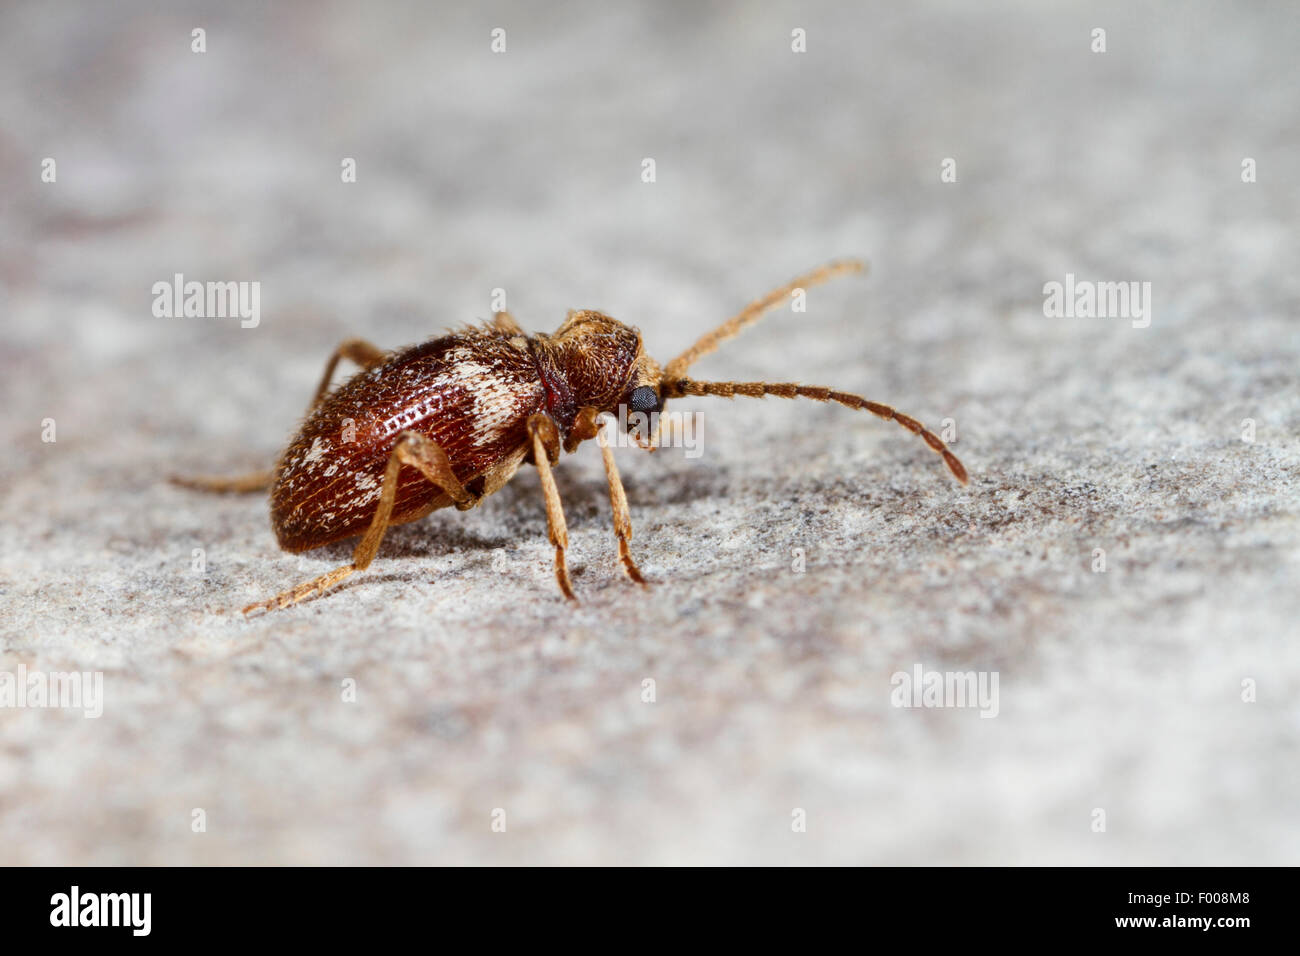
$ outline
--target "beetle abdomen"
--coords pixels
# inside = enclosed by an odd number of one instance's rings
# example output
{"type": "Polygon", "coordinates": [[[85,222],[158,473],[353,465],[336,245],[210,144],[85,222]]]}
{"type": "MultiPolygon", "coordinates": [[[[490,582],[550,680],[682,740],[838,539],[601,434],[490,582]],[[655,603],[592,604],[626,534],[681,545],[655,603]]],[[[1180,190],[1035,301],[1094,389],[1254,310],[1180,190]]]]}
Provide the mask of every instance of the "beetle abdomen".
{"type": "MultiPolygon", "coordinates": [[[[519,453],[527,441],[526,420],[545,405],[546,395],[535,364],[523,340],[489,330],[470,329],[396,352],[387,363],[357,374],[326,398],[307,419],[281,458],[272,492],[272,523],[282,548],[291,551],[309,550],[365,531],[375,512],[387,463],[400,433],[414,430],[436,441],[447,454],[457,478],[464,484],[519,453]]],[[[392,523],[414,520],[452,501],[411,466],[400,469],[392,523]]]]}

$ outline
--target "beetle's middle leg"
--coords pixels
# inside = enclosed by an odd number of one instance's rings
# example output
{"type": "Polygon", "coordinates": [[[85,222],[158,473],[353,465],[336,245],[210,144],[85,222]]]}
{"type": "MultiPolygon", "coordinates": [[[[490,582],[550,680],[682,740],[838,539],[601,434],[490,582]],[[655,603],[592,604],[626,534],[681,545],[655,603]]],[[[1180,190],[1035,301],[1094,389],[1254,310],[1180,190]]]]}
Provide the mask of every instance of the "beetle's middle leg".
{"type": "Polygon", "coordinates": [[[370,525],[354,550],[352,563],[336,569],[284,592],[271,599],[244,607],[245,615],[255,610],[269,610],[289,606],[317,593],[321,593],[333,587],[356,571],[364,570],[374,558],[390,522],[396,496],[398,477],[403,465],[416,467],[427,480],[450,496],[458,509],[465,510],[475,506],[482,498],[467,490],[455,476],[445,451],[433,440],[419,433],[408,431],[400,435],[389,458],[381,487],[379,503],[370,525]]]}
{"type": "MultiPolygon", "coordinates": [[[[231,477],[209,476],[172,476],[169,481],[179,486],[214,493],[249,493],[267,490],[272,484],[275,474],[274,468],[231,477]]],[[[308,409],[308,414],[318,406],[326,393],[338,363],[343,358],[348,358],[363,369],[368,369],[382,363],[388,354],[363,339],[350,339],[341,343],[327,362],[323,376],[308,409]]]]}
{"type": "Polygon", "coordinates": [[[530,416],[526,424],[532,441],[533,459],[538,471],[545,500],[549,540],[555,548],[555,572],[557,581],[565,597],[576,602],[576,597],[572,589],[564,553],[568,547],[567,528],[560,498],[550,465],[558,460],[561,446],[558,427],[549,415],[539,412],[530,416]]]}

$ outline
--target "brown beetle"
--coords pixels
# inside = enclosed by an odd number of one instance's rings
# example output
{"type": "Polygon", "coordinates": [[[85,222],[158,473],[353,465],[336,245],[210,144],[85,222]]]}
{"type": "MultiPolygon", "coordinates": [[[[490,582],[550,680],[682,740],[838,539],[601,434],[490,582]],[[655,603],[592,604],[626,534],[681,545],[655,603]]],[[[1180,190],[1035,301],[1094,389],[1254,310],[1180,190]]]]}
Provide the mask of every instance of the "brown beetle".
{"type": "MultiPolygon", "coordinates": [[[[620,560],[631,581],[646,584],[630,553],[631,526],[627,502],[601,416],[621,411],[657,415],[667,399],[701,395],[800,398],[834,402],[893,420],[925,440],[964,485],[967,471],[942,441],[915,419],[857,395],[793,383],[694,381],[683,376],[687,368],[799,289],[866,268],[860,261],[841,261],[817,269],[755,301],[662,368],[644,350],[639,331],[597,311],[571,312],[555,334],[527,336],[508,313],[497,313],[492,321],[389,354],[358,338],[342,344],[329,361],[306,418],[273,472],[235,478],[174,478],[184,486],[219,492],[271,490],[272,523],[282,549],[298,553],[361,534],[351,563],[244,609],[244,613],[284,607],[330,588],[373,561],[386,529],[451,505],[466,511],[503,486],[523,462],[537,466],[545,499],[549,538],[555,549],[555,576],[565,597],[575,600],[566,565],[567,530],[551,466],[587,439],[598,438],[606,471],[620,560]],[[341,357],[359,364],[363,370],[330,394],[329,383],[341,357]]],[[[656,426],[645,442],[638,432],[636,442],[652,451],[659,433],[656,426]]]]}

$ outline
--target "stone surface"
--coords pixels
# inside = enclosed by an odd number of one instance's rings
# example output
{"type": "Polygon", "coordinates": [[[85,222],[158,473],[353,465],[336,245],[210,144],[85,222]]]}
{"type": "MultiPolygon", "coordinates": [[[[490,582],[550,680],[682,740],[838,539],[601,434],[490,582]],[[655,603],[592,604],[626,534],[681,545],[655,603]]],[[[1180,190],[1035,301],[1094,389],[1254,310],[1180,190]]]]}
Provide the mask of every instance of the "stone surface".
{"type": "Polygon", "coordinates": [[[508,7],[434,14],[418,5],[236,7],[24,3],[0,15],[0,297],[4,449],[0,517],[0,670],[102,671],[103,716],[50,709],[0,709],[0,863],[1296,863],[1297,859],[1298,567],[1300,215],[1296,12],[1288,5],[1014,5],[783,6],[508,7]],[[692,370],[700,376],[826,383],[891,403],[933,425],[952,418],[972,483],[960,488],[918,439],[868,416],[811,403],[702,400],[677,405],[703,414],[704,453],[620,451],[647,594],[620,579],[598,453],[590,444],[559,467],[580,608],[558,599],[537,479],[530,469],[477,512],[443,512],[391,532],[375,565],[329,597],[250,621],[237,608],[349,560],[346,545],[296,557],[276,550],[263,498],[204,497],[165,484],[169,472],[244,472],[274,460],[336,343],[356,334],[393,347],[487,315],[497,287],[526,327],[550,332],[570,308],[600,308],[638,326],[663,360],[757,295],[828,258],[870,258],[872,274],[810,290],[806,314],[782,310],[692,370]],[[261,282],[261,321],[154,318],[151,287],[174,276],[261,282]],[[1083,280],[1151,282],[1151,320],[1045,317],[1043,286],[1070,273],[1083,280]],[[998,673],[997,713],[891,706],[892,674],[924,670],[998,673]],[[343,158],[356,158],[357,183],[339,182],[343,158]],[[506,29],[506,53],[489,52],[492,28],[506,29]],[[206,29],[207,53],[190,52],[192,28],[206,29]],[[57,160],[57,182],[40,182],[42,158],[57,160]],[[1107,53],[1089,51],[1096,26],[1107,29],[1107,53]],[[807,30],[807,53],[791,52],[792,29],[807,30]]]}

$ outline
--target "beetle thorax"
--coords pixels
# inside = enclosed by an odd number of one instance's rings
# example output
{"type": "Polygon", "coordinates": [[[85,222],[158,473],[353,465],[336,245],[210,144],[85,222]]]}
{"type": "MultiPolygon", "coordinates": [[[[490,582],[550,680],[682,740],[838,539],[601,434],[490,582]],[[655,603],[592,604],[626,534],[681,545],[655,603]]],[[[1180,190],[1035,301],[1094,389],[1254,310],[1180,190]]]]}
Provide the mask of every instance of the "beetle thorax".
{"type": "Polygon", "coordinates": [[[548,382],[548,391],[560,406],[571,404],[571,408],[555,407],[551,412],[564,427],[570,425],[578,409],[589,405],[611,413],[616,410],[641,362],[641,338],[639,332],[599,312],[574,312],[553,336],[536,336],[535,351],[544,380],[558,378],[563,382],[548,382]]]}

